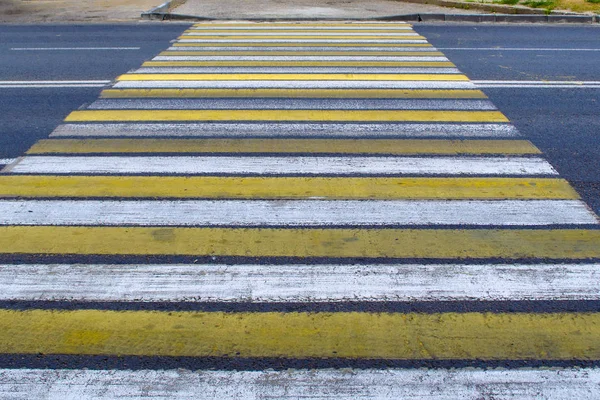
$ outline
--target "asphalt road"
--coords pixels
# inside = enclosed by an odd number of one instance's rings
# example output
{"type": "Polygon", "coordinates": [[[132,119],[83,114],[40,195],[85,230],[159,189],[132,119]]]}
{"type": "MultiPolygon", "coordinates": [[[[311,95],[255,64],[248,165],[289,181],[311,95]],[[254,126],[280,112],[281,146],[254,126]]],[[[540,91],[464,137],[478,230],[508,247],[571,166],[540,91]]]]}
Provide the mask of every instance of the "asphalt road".
{"type": "MultiPolygon", "coordinates": [[[[151,23],[110,25],[7,25],[0,27],[0,81],[75,80],[109,80],[136,67],[165,48],[186,28],[187,24],[151,23]],[[29,50],[33,48],[52,48],[56,50],[29,50]]],[[[473,80],[525,80],[594,81],[600,76],[600,27],[555,25],[551,26],[529,25],[423,25],[415,25],[415,30],[428,38],[433,45],[439,48],[465,73],[473,80]]],[[[485,92],[502,112],[506,114],[522,133],[543,151],[558,172],[572,183],[596,212],[600,212],[600,142],[596,139],[600,128],[599,112],[600,89],[528,88],[485,88],[485,92]]],[[[1,88],[0,105],[5,122],[0,126],[0,159],[18,157],[37,140],[48,136],[69,112],[96,99],[101,88],[70,87],[66,88],[1,88]]]]}

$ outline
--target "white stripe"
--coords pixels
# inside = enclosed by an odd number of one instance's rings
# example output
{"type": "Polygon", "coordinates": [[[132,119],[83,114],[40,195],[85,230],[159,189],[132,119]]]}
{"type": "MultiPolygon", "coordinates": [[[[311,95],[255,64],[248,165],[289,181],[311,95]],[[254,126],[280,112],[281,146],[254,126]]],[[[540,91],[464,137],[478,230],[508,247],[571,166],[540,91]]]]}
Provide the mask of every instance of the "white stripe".
{"type": "Polygon", "coordinates": [[[0,84],[0,88],[18,88],[22,89],[27,88],[79,88],[100,87],[104,87],[108,84],[69,84],[63,85],[59,84],[33,85],[6,85],[0,84]]]}
{"type": "Polygon", "coordinates": [[[600,51],[600,49],[596,48],[514,48],[492,47],[483,47],[479,48],[475,47],[471,48],[461,47],[454,47],[452,48],[449,47],[445,48],[438,48],[441,50],[454,50],[477,51],[486,51],[490,50],[497,51],[580,51],[591,52],[600,51]]]}
{"type": "Polygon", "coordinates": [[[354,51],[377,52],[391,52],[389,53],[412,51],[421,51],[425,52],[438,51],[435,47],[430,46],[424,47],[377,47],[373,46],[365,47],[356,46],[348,47],[325,47],[316,45],[307,47],[291,46],[287,47],[283,46],[271,47],[241,46],[231,46],[223,47],[213,46],[209,47],[203,46],[177,46],[169,47],[167,51],[204,51],[208,52],[221,51],[271,51],[275,52],[282,51],[297,51],[302,52],[306,51],[325,52],[329,52],[333,51],[340,52],[346,51],[349,52],[354,51]]]}
{"type": "Polygon", "coordinates": [[[600,85],[600,81],[548,81],[540,80],[542,81],[522,80],[474,80],[473,82],[480,84],[510,84],[533,85],[565,85],[569,84],[576,85],[600,85]]]}
{"type": "Polygon", "coordinates": [[[120,124],[104,123],[102,124],[67,124],[59,125],[50,136],[55,137],[155,137],[271,137],[305,137],[309,138],[322,137],[334,138],[371,137],[421,137],[466,138],[470,137],[483,138],[507,138],[520,137],[520,134],[512,124],[427,124],[375,123],[371,124],[337,123],[149,123],[124,123],[120,124]]]}
{"type": "Polygon", "coordinates": [[[473,89],[477,88],[472,82],[468,81],[384,81],[380,80],[376,81],[303,81],[299,80],[281,81],[271,81],[267,80],[253,81],[220,81],[216,80],[212,81],[153,81],[120,81],[113,86],[115,88],[290,88],[313,89],[339,89],[362,88],[411,89],[473,89]]]}
{"type": "Polygon", "coordinates": [[[557,200],[436,201],[430,200],[386,200],[382,201],[322,200],[170,200],[154,201],[150,200],[128,201],[94,200],[0,200],[0,224],[7,225],[118,225],[155,226],[322,226],[336,225],[377,226],[422,225],[534,226],[560,224],[598,224],[596,217],[581,201],[557,200]]]}
{"type": "Polygon", "coordinates": [[[241,371],[139,370],[39,369],[0,369],[0,391],[16,399],[34,399],[61,400],[134,398],[155,399],[218,399],[222,400],[307,399],[327,399],[344,400],[365,399],[378,400],[401,399],[460,399],[465,400],[496,399],[592,399],[600,397],[600,370],[595,368],[482,370],[478,369],[344,369],[241,371]]]}
{"type": "Polygon", "coordinates": [[[16,161],[16,159],[4,158],[5,159],[0,158],[0,165],[5,165],[10,164],[16,161]]]}
{"type": "Polygon", "coordinates": [[[27,47],[23,48],[12,48],[9,50],[18,51],[53,51],[72,50],[76,51],[85,50],[139,50],[141,47],[27,47]]]}
{"type": "Polygon", "coordinates": [[[304,31],[319,30],[367,30],[382,30],[391,31],[398,30],[403,31],[412,29],[410,25],[404,26],[397,26],[405,23],[399,22],[394,25],[396,26],[382,24],[379,26],[374,27],[368,26],[368,27],[356,25],[355,24],[343,26],[310,25],[284,26],[266,26],[262,25],[252,26],[242,26],[212,27],[208,26],[196,27],[190,27],[189,30],[210,32],[216,30],[230,30],[234,31],[239,30],[270,30],[274,31],[283,30],[300,30],[304,31]]]}
{"type": "Polygon", "coordinates": [[[378,37],[395,36],[409,37],[414,36],[421,36],[415,32],[397,32],[383,33],[375,32],[377,33],[361,32],[329,32],[325,33],[317,32],[290,32],[292,33],[284,32],[246,32],[242,33],[230,32],[212,32],[208,31],[206,32],[195,32],[183,33],[182,36],[242,36],[251,38],[254,36],[285,36],[293,39],[296,36],[341,36],[343,37],[362,36],[360,37],[369,36],[376,38],[378,37]]]}
{"type": "Polygon", "coordinates": [[[109,80],[81,80],[77,81],[69,80],[62,80],[40,81],[32,80],[30,81],[0,81],[0,85],[51,85],[56,84],[65,85],[96,84],[108,84],[112,82],[109,80]]]}
{"type": "Polygon", "coordinates": [[[427,40],[413,39],[399,39],[395,40],[391,39],[386,40],[368,39],[349,39],[345,40],[341,39],[236,39],[179,39],[177,43],[338,43],[361,44],[367,44],[371,43],[378,44],[398,44],[402,43],[413,44],[426,44],[427,40]]]}
{"type": "Polygon", "coordinates": [[[123,109],[154,110],[193,110],[208,109],[231,110],[269,109],[280,110],[306,110],[310,109],[329,110],[496,110],[495,106],[488,100],[467,100],[445,99],[441,100],[419,99],[413,100],[397,99],[280,99],[245,98],[225,99],[216,98],[198,99],[151,99],[104,99],[98,100],[88,106],[88,109],[106,110],[123,109]]]}
{"type": "Polygon", "coordinates": [[[458,69],[454,68],[420,67],[415,68],[409,67],[148,67],[135,70],[135,74],[144,73],[160,74],[183,73],[209,73],[213,74],[224,73],[298,73],[302,74],[311,73],[326,73],[330,74],[345,73],[347,74],[374,73],[407,74],[411,73],[426,74],[458,74],[462,73],[458,69]]]}
{"type": "Polygon", "coordinates": [[[251,56],[239,56],[233,55],[229,56],[225,55],[221,56],[155,56],[152,61],[353,61],[351,62],[364,61],[391,62],[396,61],[416,61],[429,62],[433,61],[440,62],[446,62],[450,61],[446,57],[440,56],[428,57],[430,56],[317,56],[251,56]]]}
{"type": "Polygon", "coordinates": [[[572,88],[587,89],[599,89],[600,85],[530,85],[508,84],[480,84],[475,86],[479,88],[530,88],[534,89],[547,88],[553,88],[558,89],[563,88],[574,89],[572,88]]]}
{"type": "Polygon", "coordinates": [[[250,157],[218,156],[210,157],[183,156],[97,157],[30,156],[22,159],[11,168],[12,173],[90,173],[107,174],[114,173],[125,174],[129,173],[138,174],[248,174],[269,175],[292,174],[320,175],[324,174],[337,175],[355,174],[374,175],[414,174],[451,175],[555,175],[558,174],[549,163],[538,157],[268,157],[256,156],[250,157]]]}

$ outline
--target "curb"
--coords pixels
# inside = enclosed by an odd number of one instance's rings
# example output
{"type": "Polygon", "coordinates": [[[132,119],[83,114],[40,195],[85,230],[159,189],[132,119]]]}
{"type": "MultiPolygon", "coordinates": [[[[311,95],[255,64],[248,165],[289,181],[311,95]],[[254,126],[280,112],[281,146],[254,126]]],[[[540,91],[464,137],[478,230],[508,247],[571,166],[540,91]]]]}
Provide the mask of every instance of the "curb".
{"type": "MultiPolygon", "coordinates": [[[[548,15],[542,14],[515,14],[517,13],[506,14],[410,14],[368,18],[240,18],[246,21],[265,22],[282,21],[320,21],[324,20],[339,21],[392,21],[415,22],[462,22],[485,23],[564,23],[587,24],[600,23],[600,15],[564,14],[557,13],[548,15]]],[[[172,0],[167,2],[153,9],[141,14],[142,18],[156,20],[174,20],[209,21],[236,21],[241,19],[239,18],[214,18],[199,16],[170,13],[167,10],[172,7],[172,0]]]]}

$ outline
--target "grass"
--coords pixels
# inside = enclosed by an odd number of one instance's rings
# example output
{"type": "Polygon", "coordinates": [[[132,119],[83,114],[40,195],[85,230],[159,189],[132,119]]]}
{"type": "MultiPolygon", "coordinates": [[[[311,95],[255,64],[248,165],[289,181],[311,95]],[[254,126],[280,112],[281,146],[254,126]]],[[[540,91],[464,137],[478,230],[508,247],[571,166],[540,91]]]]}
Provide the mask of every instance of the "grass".
{"type": "Polygon", "coordinates": [[[518,1],[520,0],[498,0],[494,2],[500,4],[514,5],[520,2],[518,1]]]}
{"type": "Polygon", "coordinates": [[[544,8],[550,10],[555,8],[556,7],[556,3],[552,0],[528,0],[521,3],[524,5],[534,8],[544,8]]]}

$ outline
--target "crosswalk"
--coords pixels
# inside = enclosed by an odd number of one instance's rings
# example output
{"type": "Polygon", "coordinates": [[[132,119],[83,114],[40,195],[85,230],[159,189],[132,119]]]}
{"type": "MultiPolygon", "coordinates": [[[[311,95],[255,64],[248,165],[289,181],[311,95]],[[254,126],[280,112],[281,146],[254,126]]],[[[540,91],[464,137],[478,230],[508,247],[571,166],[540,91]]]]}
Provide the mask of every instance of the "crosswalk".
{"type": "Polygon", "coordinates": [[[600,392],[600,279],[600,220],[540,152],[447,58],[405,23],[258,23],[199,23],[186,30],[170,48],[115,81],[96,101],[70,113],[48,139],[42,139],[0,173],[0,368],[0,393],[3,398],[376,398],[595,398],[600,392]]]}

